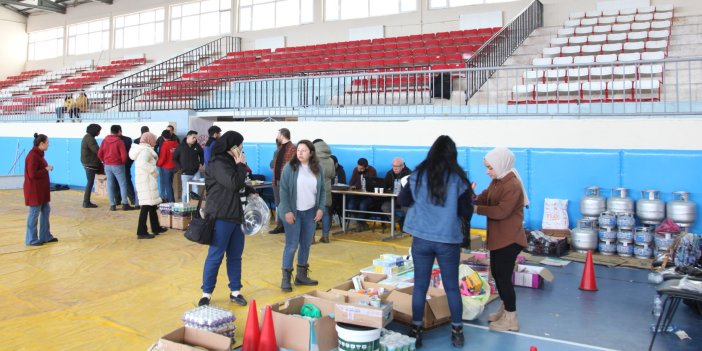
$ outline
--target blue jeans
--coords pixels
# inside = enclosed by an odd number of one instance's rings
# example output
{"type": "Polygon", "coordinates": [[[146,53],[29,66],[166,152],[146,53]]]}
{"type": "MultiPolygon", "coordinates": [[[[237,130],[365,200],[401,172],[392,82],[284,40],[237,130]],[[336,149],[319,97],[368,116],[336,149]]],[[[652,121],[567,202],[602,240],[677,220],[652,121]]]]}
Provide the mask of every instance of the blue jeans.
{"type": "Polygon", "coordinates": [[[122,204],[127,206],[128,202],[127,184],[126,180],[125,167],[124,165],[105,165],[105,173],[107,177],[107,182],[108,198],[111,206],[116,205],[114,199],[115,197],[114,184],[115,180],[119,185],[119,191],[121,196],[122,204]]]}
{"type": "Polygon", "coordinates": [[[159,180],[160,196],[164,202],[175,202],[173,190],[173,177],[175,173],[175,168],[170,169],[168,168],[159,168],[159,180]]]}
{"type": "Polygon", "coordinates": [[[331,226],[331,208],[325,206],[323,210],[322,225],[322,236],[324,237],[328,237],[331,226]]]}
{"type": "MultiPolygon", "coordinates": [[[[199,171],[192,175],[187,175],[183,174],[181,175],[182,189],[181,199],[183,203],[185,203],[187,198],[187,195],[190,190],[187,184],[187,182],[193,179],[194,178],[201,178],[200,173],[199,171]]],[[[195,186],[195,191],[197,194],[199,190],[199,186],[195,186]]]]}
{"type": "MultiPolygon", "coordinates": [[[[351,195],[353,196],[348,196],[347,201],[347,210],[353,210],[368,211],[368,209],[373,202],[373,198],[369,196],[365,196],[351,195]]],[[[351,212],[350,215],[353,218],[357,218],[362,219],[366,218],[369,214],[351,212]]]]}
{"type": "Polygon", "coordinates": [[[29,215],[28,213],[25,243],[26,245],[44,243],[54,238],[50,232],[50,225],[49,221],[50,209],[49,201],[45,203],[37,206],[29,206],[29,215]],[[40,219],[40,226],[39,235],[37,238],[37,223],[40,219]]]}
{"type": "Polygon", "coordinates": [[[453,325],[462,325],[462,302],[458,282],[459,277],[458,273],[458,269],[460,261],[460,244],[449,244],[425,240],[413,236],[411,249],[414,266],[414,275],[415,279],[412,300],[413,324],[421,325],[424,316],[426,295],[428,290],[433,264],[436,258],[440,267],[442,283],[446,292],[453,325]]]}
{"type": "Polygon", "coordinates": [[[229,221],[217,219],[215,223],[212,242],[209,247],[208,254],[204,264],[202,292],[211,294],[215,289],[219,268],[226,252],[227,258],[226,266],[229,280],[229,287],[231,291],[237,291],[242,289],[241,278],[242,261],[241,259],[244,247],[244,235],[241,229],[241,225],[237,223],[229,221]]]}
{"type": "Polygon", "coordinates": [[[314,220],[317,209],[314,207],[305,211],[297,211],[295,214],[295,223],[289,224],[283,219],[286,240],[283,255],[283,268],[292,270],[294,257],[299,245],[299,250],[297,258],[298,265],[307,265],[312,241],[316,228],[316,224],[314,220]]]}

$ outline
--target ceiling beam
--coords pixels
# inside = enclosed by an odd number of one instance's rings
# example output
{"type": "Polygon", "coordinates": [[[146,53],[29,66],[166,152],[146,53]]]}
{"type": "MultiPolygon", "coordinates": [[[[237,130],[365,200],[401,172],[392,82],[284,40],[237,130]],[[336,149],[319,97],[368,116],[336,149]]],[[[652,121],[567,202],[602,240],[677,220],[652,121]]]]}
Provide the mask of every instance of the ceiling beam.
{"type": "Polygon", "coordinates": [[[0,0],[0,5],[10,5],[15,7],[19,7],[39,9],[64,14],[66,13],[66,8],[53,2],[45,0],[38,0],[37,5],[25,3],[15,0],[0,0]]]}
{"type": "Polygon", "coordinates": [[[25,17],[27,17],[30,15],[27,13],[23,12],[16,8],[9,5],[0,3],[0,7],[1,6],[6,9],[21,15],[25,17]]]}
{"type": "Polygon", "coordinates": [[[113,0],[91,0],[94,2],[99,2],[104,3],[110,5],[114,4],[113,3],[113,0]]]}

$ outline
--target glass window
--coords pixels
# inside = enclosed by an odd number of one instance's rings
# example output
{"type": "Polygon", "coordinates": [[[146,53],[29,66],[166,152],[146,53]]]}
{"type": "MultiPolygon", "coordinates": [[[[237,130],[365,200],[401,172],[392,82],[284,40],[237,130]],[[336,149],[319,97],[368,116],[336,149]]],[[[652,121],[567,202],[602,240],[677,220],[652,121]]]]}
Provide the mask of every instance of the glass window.
{"type": "Polygon", "coordinates": [[[241,0],[239,7],[239,31],[247,31],[292,26],[309,23],[313,23],[313,18],[314,4],[313,0],[241,0]]]}
{"type": "Polygon", "coordinates": [[[56,27],[58,28],[53,28],[29,33],[28,52],[28,60],[39,60],[53,58],[63,56],[64,31],[64,27],[56,27]]]}
{"type": "Polygon", "coordinates": [[[446,8],[463,6],[472,5],[485,4],[498,3],[518,1],[519,0],[429,0],[429,9],[435,9],[446,8]]]}
{"type": "Polygon", "coordinates": [[[212,36],[222,35],[231,31],[231,0],[203,0],[171,6],[171,14],[170,37],[172,41],[188,40],[212,36]]]}
{"type": "Polygon", "coordinates": [[[408,12],[412,12],[417,10],[417,0],[325,0],[325,19],[328,21],[353,19],[380,16],[393,15],[408,12]]]}
{"type": "Polygon", "coordinates": [[[115,17],[115,30],[114,47],[118,49],[152,45],[163,42],[164,14],[164,8],[158,8],[115,17]]]}
{"type": "Polygon", "coordinates": [[[78,55],[102,51],[109,49],[109,37],[110,33],[109,22],[109,18],[102,19],[69,25],[68,33],[69,31],[68,40],[69,44],[68,49],[68,55],[78,55]]]}

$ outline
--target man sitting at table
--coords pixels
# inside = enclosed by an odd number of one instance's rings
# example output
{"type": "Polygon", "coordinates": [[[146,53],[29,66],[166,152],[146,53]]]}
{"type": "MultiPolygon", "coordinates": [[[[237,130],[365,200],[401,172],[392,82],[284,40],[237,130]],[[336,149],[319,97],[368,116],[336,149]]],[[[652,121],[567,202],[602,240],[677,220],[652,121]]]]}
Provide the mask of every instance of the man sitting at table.
{"type": "MultiPolygon", "coordinates": [[[[377,175],[375,168],[369,165],[367,159],[363,158],[359,158],[356,167],[353,171],[349,184],[352,189],[367,191],[372,191],[371,179],[375,178],[377,175]],[[362,189],[362,179],[364,179],[365,189],[362,189]]],[[[367,211],[373,201],[373,197],[358,195],[348,196],[347,203],[347,210],[354,210],[367,211]]],[[[365,221],[357,221],[356,230],[358,232],[365,230],[369,228],[365,221]]],[[[352,213],[351,216],[356,218],[363,219],[367,217],[367,215],[363,213],[352,213]]]]}

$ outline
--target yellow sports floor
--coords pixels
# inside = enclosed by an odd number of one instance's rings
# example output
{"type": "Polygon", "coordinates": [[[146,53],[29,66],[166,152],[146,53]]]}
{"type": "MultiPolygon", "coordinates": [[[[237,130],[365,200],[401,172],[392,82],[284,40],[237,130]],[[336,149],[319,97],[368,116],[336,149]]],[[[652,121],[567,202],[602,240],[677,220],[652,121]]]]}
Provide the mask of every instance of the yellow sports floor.
{"type": "MultiPolygon", "coordinates": [[[[60,242],[37,247],[24,246],[27,209],[24,205],[22,190],[0,190],[0,287],[0,350],[146,350],[161,336],[182,325],[180,318],[185,311],[195,307],[201,295],[201,275],[207,247],[189,242],[183,236],[183,232],[172,229],[152,240],[137,240],[135,233],[139,211],[108,211],[107,199],[92,197],[98,209],[82,209],[82,192],[74,190],[51,192],[51,232],[60,242]]],[[[372,259],[383,253],[407,254],[411,239],[407,236],[387,242],[379,240],[385,235],[378,232],[350,233],[333,239],[331,244],[313,244],[310,260],[311,277],[320,281],[318,288],[327,289],[353,276],[360,268],[372,265],[372,259]]],[[[247,238],[243,258],[243,294],[249,301],[256,299],[258,308],[313,289],[295,287],[292,293],[280,292],[281,264],[284,235],[271,235],[264,233],[247,238]]],[[[236,344],[241,342],[248,309],[229,302],[226,269],[223,263],[211,304],[231,309],[236,314],[236,344]]]]}

